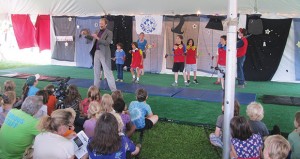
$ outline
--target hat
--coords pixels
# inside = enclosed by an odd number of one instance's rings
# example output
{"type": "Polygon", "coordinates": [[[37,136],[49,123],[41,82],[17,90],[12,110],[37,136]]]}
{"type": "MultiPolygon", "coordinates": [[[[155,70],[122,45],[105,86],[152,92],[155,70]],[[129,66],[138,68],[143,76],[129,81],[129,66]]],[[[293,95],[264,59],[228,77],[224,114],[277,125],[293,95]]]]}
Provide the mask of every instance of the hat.
{"type": "Polygon", "coordinates": [[[37,80],[41,77],[39,76],[41,75],[37,74],[33,76],[29,76],[26,81],[26,83],[28,86],[32,86],[36,80],[37,80]]]}

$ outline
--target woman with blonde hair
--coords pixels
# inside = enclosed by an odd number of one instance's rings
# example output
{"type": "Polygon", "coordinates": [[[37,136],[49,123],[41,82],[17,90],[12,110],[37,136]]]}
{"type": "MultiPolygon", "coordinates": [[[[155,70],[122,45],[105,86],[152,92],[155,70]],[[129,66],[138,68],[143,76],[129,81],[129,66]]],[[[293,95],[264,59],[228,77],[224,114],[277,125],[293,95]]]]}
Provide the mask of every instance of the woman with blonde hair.
{"type": "Polygon", "coordinates": [[[85,121],[83,125],[84,131],[88,137],[93,137],[94,135],[94,131],[96,124],[97,120],[102,113],[105,112],[103,107],[101,106],[99,102],[95,101],[92,101],[89,105],[88,114],[87,114],[89,119],[85,121]]]}
{"type": "MultiPolygon", "coordinates": [[[[65,109],[59,109],[52,112],[51,116],[46,116],[42,118],[38,126],[38,127],[42,133],[36,136],[33,147],[34,148],[33,157],[41,159],[51,158],[62,159],[74,159],[74,147],[73,143],[69,139],[65,137],[70,131],[74,130],[74,126],[73,126],[76,114],[74,110],[70,108],[65,109]]],[[[71,138],[71,136],[68,137],[71,138]]]]}

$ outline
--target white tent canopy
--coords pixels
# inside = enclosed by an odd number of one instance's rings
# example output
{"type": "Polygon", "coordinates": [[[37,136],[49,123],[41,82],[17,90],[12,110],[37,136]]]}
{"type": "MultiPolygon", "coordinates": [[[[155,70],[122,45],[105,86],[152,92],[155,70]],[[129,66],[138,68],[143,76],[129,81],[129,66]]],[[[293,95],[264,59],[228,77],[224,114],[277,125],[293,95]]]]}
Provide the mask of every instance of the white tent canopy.
{"type": "MultiPolygon", "coordinates": [[[[47,14],[59,16],[61,15],[76,16],[95,16],[107,14],[116,15],[127,15],[148,14],[163,15],[186,14],[218,14],[227,15],[227,1],[195,0],[150,0],[152,1],[144,0],[73,0],[0,0],[0,14],[47,14]]],[[[238,0],[238,13],[245,14],[250,14],[256,11],[262,14],[274,14],[287,17],[300,17],[300,0],[238,0]]]]}

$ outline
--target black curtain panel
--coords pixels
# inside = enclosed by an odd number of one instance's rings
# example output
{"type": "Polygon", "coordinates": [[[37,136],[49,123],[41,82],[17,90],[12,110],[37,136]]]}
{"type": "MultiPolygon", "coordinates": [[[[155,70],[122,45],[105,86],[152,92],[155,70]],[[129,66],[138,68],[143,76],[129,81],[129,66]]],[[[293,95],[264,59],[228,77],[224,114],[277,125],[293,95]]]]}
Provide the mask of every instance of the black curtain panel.
{"type": "Polygon", "coordinates": [[[277,69],[279,65],[287,40],[292,20],[293,19],[263,19],[262,17],[263,30],[262,34],[257,35],[251,34],[248,38],[248,43],[249,43],[245,61],[244,66],[245,79],[251,81],[267,81],[271,80],[277,69]]]}
{"type": "MultiPolygon", "coordinates": [[[[112,57],[114,56],[116,48],[116,44],[118,43],[122,43],[124,46],[123,50],[125,51],[126,55],[125,67],[126,66],[130,66],[131,62],[131,54],[129,54],[129,50],[131,49],[132,37],[132,25],[133,17],[129,16],[108,16],[107,18],[109,21],[114,23],[113,32],[113,44],[111,45],[112,57]]],[[[112,68],[115,69],[116,69],[115,64],[116,63],[112,62],[112,68]]]]}

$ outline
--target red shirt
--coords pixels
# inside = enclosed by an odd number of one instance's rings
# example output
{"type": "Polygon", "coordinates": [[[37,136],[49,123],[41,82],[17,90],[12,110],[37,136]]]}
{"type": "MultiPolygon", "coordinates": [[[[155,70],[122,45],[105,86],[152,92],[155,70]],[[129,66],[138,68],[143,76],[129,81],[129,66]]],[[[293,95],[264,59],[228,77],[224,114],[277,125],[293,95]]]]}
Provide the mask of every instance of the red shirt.
{"type": "Polygon", "coordinates": [[[187,51],[186,60],[186,64],[196,64],[196,62],[197,50],[195,46],[189,47],[191,46],[187,46],[187,51]]]}
{"type": "Polygon", "coordinates": [[[218,48],[218,64],[224,66],[226,66],[226,50],[223,49],[225,48],[218,48]]]}
{"type": "MultiPolygon", "coordinates": [[[[83,114],[88,114],[89,105],[91,101],[90,102],[89,98],[85,98],[85,99],[81,101],[81,102],[83,109],[83,114]]],[[[99,98],[98,102],[101,103],[101,101],[99,98]]]]}
{"type": "Polygon", "coordinates": [[[246,38],[245,37],[242,37],[241,41],[242,40],[244,44],[241,48],[237,48],[237,57],[241,57],[245,55],[247,51],[248,46],[248,42],[246,38]]]}
{"type": "Polygon", "coordinates": [[[57,100],[55,96],[53,95],[49,95],[48,98],[48,103],[46,104],[47,106],[47,113],[50,117],[51,113],[55,110],[57,100]]]}
{"type": "Polygon", "coordinates": [[[185,62],[184,50],[185,50],[184,46],[180,48],[179,45],[177,48],[173,50],[174,54],[174,62],[185,62]]]}
{"type": "Polygon", "coordinates": [[[143,68],[142,59],[143,61],[143,55],[142,50],[138,49],[134,50],[133,49],[131,53],[132,55],[131,68],[138,68],[136,67],[140,68],[143,68]]]}

